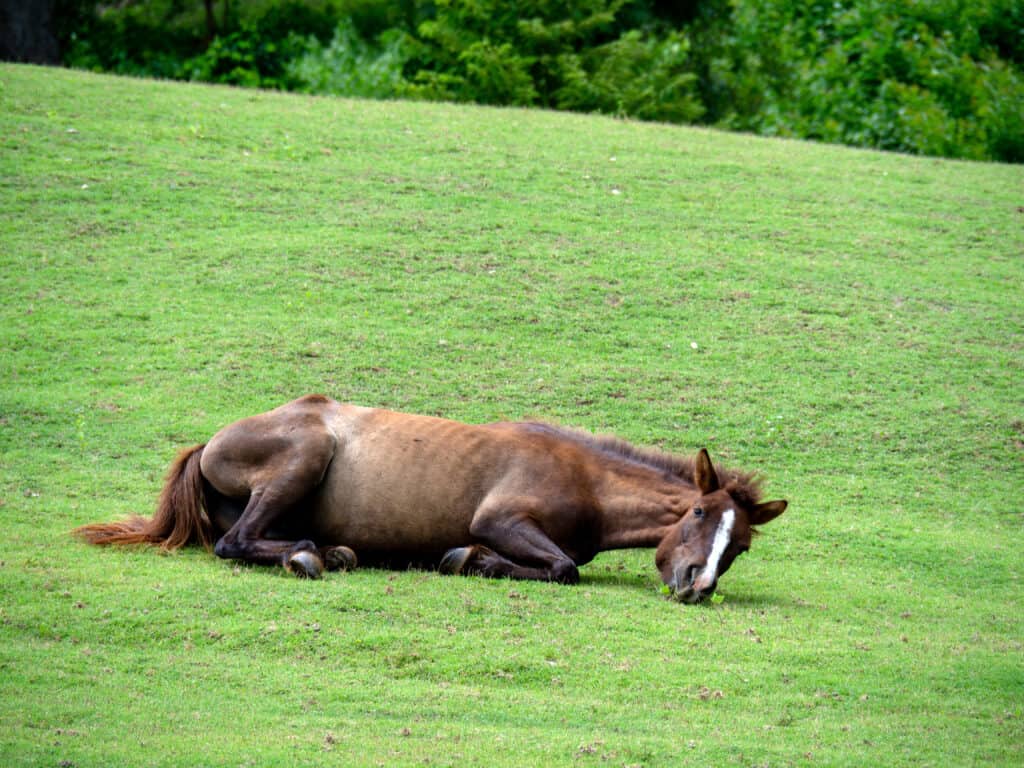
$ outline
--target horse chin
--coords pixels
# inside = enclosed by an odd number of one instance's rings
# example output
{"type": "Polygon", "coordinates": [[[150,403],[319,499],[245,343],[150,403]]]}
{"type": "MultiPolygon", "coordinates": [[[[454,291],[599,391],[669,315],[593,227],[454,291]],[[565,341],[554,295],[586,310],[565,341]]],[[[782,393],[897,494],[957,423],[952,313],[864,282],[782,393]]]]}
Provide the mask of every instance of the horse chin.
{"type": "Polygon", "coordinates": [[[708,595],[694,590],[692,586],[688,586],[682,590],[677,590],[673,592],[673,599],[681,603],[692,605],[702,602],[708,595]]]}
{"type": "Polygon", "coordinates": [[[706,598],[712,593],[702,593],[694,588],[692,584],[687,583],[685,587],[680,588],[676,582],[672,581],[667,584],[670,591],[670,598],[677,602],[691,605],[700,603],[706,598]]]}

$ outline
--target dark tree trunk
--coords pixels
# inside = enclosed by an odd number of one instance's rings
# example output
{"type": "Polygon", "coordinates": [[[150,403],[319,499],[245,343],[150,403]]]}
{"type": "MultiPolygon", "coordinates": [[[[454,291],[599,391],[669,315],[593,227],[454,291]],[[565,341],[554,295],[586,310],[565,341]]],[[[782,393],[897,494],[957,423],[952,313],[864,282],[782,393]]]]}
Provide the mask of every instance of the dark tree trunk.
{"type": "Polygon", "coordinates": [[[217,25],[213,7],[215,0],[204,0],[206,27],[206,41],[208,45],[217,34],[217,25]]]}
{"type": "Polygon", "coordinates": [[[53,7],[55,0],[0,0],[0,60],[44,64],[60,64],[59,48],[54,29],[53,7]]]}

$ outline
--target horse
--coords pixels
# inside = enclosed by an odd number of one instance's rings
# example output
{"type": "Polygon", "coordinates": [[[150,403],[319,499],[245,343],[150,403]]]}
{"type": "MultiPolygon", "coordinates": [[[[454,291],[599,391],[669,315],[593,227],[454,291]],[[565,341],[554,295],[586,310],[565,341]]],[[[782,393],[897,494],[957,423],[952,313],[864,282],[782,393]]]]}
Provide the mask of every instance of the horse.
{"type": "Polygon", "coordinates": [[[81,526],[74,533],[95,545],[148,544],[171,550],[190,544],[201,544],[221,558],[282,567],[299,577],[320,578],[324,571],[352,570],[359,562],[383,567],[426,566],[442,572],[577,584],[580,567],[608,549],[655,547],[655,565],[671,596],[690,605],[713,595],[719,578],[749,546],[755,529],[784,513],[787,500],[762,501],[758,475],[716,466],[703,447],[692,459],[634,446],[625,441],[540,422],[506,422],[472,425],[446,419],[340,403],[321,395],[308,395],[270,411],[240,420],[221,429],[206,443],[183,450],[171,464],[154,516],[81,526]]]}

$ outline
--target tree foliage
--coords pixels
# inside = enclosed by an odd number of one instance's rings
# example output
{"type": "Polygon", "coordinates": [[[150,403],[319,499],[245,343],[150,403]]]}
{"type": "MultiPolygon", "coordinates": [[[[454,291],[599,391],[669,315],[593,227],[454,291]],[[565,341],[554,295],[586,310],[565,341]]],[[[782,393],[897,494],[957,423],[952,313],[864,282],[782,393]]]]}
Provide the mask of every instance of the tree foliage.
{"type": "Polygon", "coordinates": [[[1024,6],[1014,0],[931,0],[858,0],[797,3],[787,0],[744,0],[732,4],[716,3],[723,12],[700,27],[701,63],[701,95],[713,122],[740,129],[925,154],[1024,162],[1024,84],[1019,67],[1024,46],[1024,6]]]}
{"type": "Polygon", "coordinates": [[[185,0],[155,0],[110,6],[64,0],[58,3],[65,64],[116,72],[365,97],[438,99],[595,112],[648,120],[708,124],[771,135],[782,135],[932,155],[1024,162],[1024,6],[1016,0],[691,0],[673,3],[655,0],[527,0],[516,4],[494,0],[293,0],[289,3],[216,4],[185,0]]]}

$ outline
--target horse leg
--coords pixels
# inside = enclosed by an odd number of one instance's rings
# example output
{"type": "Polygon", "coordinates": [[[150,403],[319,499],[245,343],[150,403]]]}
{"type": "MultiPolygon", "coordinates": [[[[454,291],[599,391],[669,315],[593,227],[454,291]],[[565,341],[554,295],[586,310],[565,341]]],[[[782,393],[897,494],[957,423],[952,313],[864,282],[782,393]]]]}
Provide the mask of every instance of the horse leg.
{"type": "Polygon", "coordinates": [[[354,551],[350,548],[346,546],[332,546],[321,550],[321,555],[328,571],[345,571],[354,570],[357,566],[357,558],[354,551]]]}
{"type": "Polygon", "coordinates": [[[335,438],[315,413],[304,415],[300,413],[273,422],[265,416],[243,420],[217,434],[204,451],[202,471],[209,483],[223,495],[238,498],[248,494],[248,502],[240,515],[217,542],[213,551],[220,557],[262,564],[279,564],[299,577],[319,578],[326,562],[337,568],[349,561],[343,551],[332,553],[330,548],[321,553],[311,540],[290,541],[267,538],[267,532],[277,528],[288,530],[289,526],[279,524],[283,517],[307,501],[321,483],[334,454],[335,438]]]}
{"type": "Polygon", "coordinates": [[[498,507],[484,507],[476,513],[470,525],[470,534],[484,544],[450,550],[442,560],[441,571],[448,573],[476,573],[487,576],[532,580],[547,580],[570,584],[579,583],[579,574],[576,565],[537,524],[528,512],[509,513],[498,507]]]}
{"type": "Polygon", "coordinates": [[[524,566],[507,559],[485,545],[476,544],[449,550],[441,560],[439,571],[444,574],[478,575],[495,578],[508,578],[526,580],[549,581],[553,580],[569,584],[578,583],[578,572],[569,578],[553,576],[551,568],[524,566]]]}
{"type": "Polygon", "coordinates": [[[263,565],[281,565],[297,576],[318,579],[324,569],[324,561],[315,544],[311,540],[289,541],[268,539],[263,537],[269,526],[292,506],[276,489],[254,490],[241,516],[215,545],[215,554],[221,558],[236,559],[263,565]]]}
{"type": "Polygon", "coordinates": [[[261,494],[253,493],[245,508],[234,523],[227,527],[227,533],[216,543],[215,552],[218,556],[233,559],[241,559],[260,564],[283,565],[286,569],[300,577],[318,578],[323,570],[334,571],[347,571],[356,569],[357,558],[353,550],[346,546],[329,546],[319,549],[311,540],[291,541],[276,540],[264,538],[264,531],[295,505],[266,505],[267,495],[265,491],[261,494]],[[239,526],[247,512],[248,517],[245,525],[239,526]]]}

